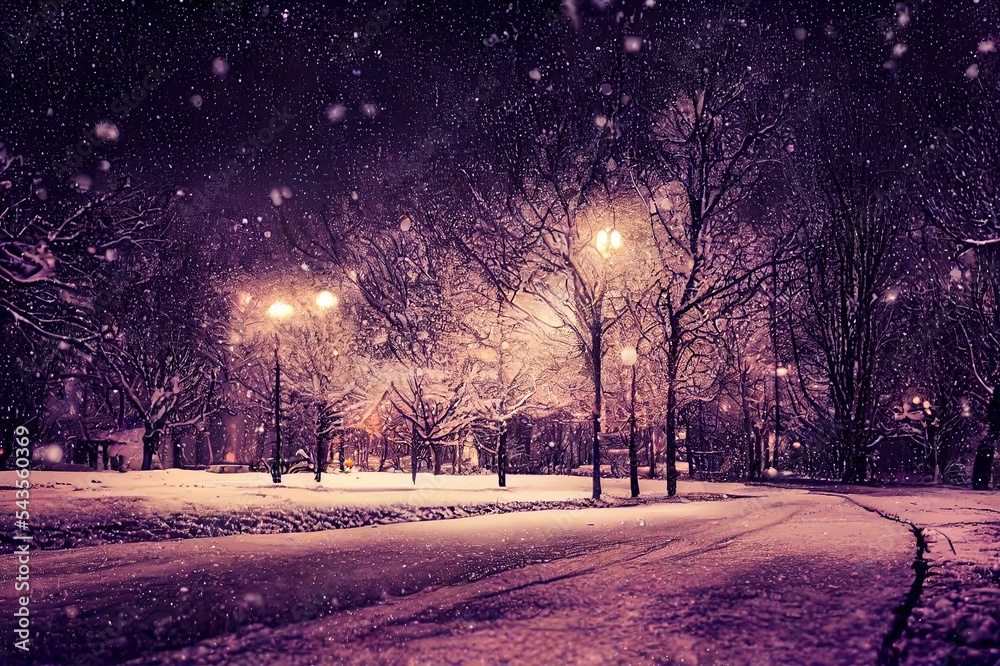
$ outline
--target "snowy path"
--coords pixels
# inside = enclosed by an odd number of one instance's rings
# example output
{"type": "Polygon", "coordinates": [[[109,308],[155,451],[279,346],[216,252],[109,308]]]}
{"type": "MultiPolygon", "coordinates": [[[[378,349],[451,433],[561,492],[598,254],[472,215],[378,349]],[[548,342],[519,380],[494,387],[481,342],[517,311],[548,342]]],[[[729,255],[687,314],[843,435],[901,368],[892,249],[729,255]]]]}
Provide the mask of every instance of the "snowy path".
{"type": "Polygon", "coordinates": [[[142,655],[135,663],[383,663],[874,664],[880,642],[912,580],[913,540],[906,527],[881,518],[840,498],[787,490],[736,501],[541,512],[302,534],[245,536],[109,546],[36,554],[32,561],[36,594],[34,624],[40,634],[35,657],[58,663],[107,663],[142,655]]]}
{"type": "Polygon", "coordinates": [[[923,666],[927,664],[952,664],[993,666],[1000,663],[1000,494],[993,492],[975,492],[952,488],[927,488],[911,489],[888,488],[873,490],[856,490],[848,496],[858,504],[908,522],[921,529],[927,544],[926,560],[929,566],[926,580],[920,591],[920,596],[900,643],[901,663],[908,666],[923,666]]]}

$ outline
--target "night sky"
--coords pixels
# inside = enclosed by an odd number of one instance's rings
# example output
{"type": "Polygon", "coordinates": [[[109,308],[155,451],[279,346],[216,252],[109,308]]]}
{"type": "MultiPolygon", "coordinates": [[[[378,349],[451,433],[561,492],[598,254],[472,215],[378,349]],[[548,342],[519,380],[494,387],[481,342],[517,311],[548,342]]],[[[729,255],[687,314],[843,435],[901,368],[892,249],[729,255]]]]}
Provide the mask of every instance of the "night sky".
{"type": "Polygon", "coordinates": [[[585,111],[600,102],[599,86],[590,86],[586,69],[620,48],[625,34],[643,37],[643,49],[688,48],[675,34],[686,26],[721,15],[765,33],[804,92],[841,77],[854,81],[859,97],[891,99],[900,111],[900,130],[917,136],[923,125],[943,124],[960,112],[964,93],[979,84],[968,69],[984,56],[979,45],[1000,35],[996,0],[932,2],[607,2],[470,2],[410,0],[313,3],[268,3],[251,0],[149,2],[98,0],[53,0],[57,13],[38,1],[5,0],[0,20],[3,77],[0,86],[0,139],[37,169],[47,192],[59,193],[71,183],[88,187],[124,175],[189,191],[202,188],[229,165],[223,200],[233,215],[267,215],[273,208],[271,193],[282,189],[304,207],[323,199],[332,191],[351,190],[351,181],[396,152],[411,150],[435,127],[455,129],[471,104],[500,104],[548,85],[585,111]],[[479,71],[502,70],[498,93],[478,101],[479,71]],[[73,149],[96,126],[112,132],[111,139],[73,149]]]}

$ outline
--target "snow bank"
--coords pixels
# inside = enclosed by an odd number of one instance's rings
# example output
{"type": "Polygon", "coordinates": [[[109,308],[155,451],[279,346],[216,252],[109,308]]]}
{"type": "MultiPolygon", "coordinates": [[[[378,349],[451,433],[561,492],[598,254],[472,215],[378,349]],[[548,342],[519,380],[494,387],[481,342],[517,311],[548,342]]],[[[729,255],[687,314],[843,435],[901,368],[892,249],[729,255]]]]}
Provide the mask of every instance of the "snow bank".
{"type": "Polygon", "coordinates": [[[927,542],[926,558],[930,567],[917,607],[913,611],[899,646],[903,664],[921,665],[935,663],[1000,664],[1000,494],[949,488],[921,488],[917,489],[882,489],[849,496],[858,504],[910,523],[921,529],[927,542]]]}
{"type": "MultiPolygon", "coordinates": [[[[385,524],[553,509],[574,509],[637,503],[628,496],[627,480],[609,481],[602,503],[591,500],[590,480],[563,476],[508,476],[508,489],[496,488],[494,476],[418,476],[416,487],[405,473],[327,474],[320,484],[307,474],[284,475],[282,484],[276,486],[266,474],[214,474],[183,469],[128,474],[93,472],[32,472],[32,529],[36,549],[59,549],[98,545],[234,535],[306,532],[385,524]]],[[[736,484],[682,483],[682,495],[669,501],[715,500],[761,493],[736,484]]],[[[666,502],[661,482],[645,482],[643,501],[666,502]]],[[[9,536],[0,535],[0,552],[12,552],[15,544],[9,536]]],[[[5,494],[13,495],[12,483],[0,475],[5,494]]]]}

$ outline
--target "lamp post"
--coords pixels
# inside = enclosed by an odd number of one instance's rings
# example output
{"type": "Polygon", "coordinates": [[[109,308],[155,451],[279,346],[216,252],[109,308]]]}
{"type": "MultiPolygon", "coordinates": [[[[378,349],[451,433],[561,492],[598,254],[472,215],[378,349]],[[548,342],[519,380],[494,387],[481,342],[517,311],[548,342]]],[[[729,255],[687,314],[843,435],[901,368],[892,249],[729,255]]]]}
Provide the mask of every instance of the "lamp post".
{"type": "Polygon", "coordinates": [[[636,389],[636,366],[638,358],[637,349],[633,347],[626,347],[621,350],[621,358],[624,365],[631,368],[630,408],[629,427],[629,453],[631,498],[638,497],[640,493],[639,489],[637,455],[635,438],[636,430],[636,413],[635,409],[636,389]]]}
{"type": "MultiPolygon", "coordinates": [[[[279,353],[280,345],[279,329],[275,328],[275,390],[274,394],[275,434],[275,446],[272,471],[272,479],[276,484],[281,482],[281,385],[281,373],[279,353]]],[[[287,303],[281,300],[277,300],[269,307],[267,314],[276,322],[286,319],[295,313],[295,309],[287,303]]],[[[320,310],[326,310],[337,305],[339,301],[336,295],[326,289],[317,293],[315,303],[320,310]]],[[[320,482],[323,463],[322,443],[318,437],[317,442],[317,460],[315,480],[320,482]]],[[[312,377],[314,393],[318,396],[322,388],[320,378],[317,374],[313,373],[312,377]]],[[[334,357],[338,353],[334,350],[334,357]]]]}
{"type": "Polygon", "coordinates": [[[770,466],[776,468],[779,449],[782,425],[781,420],[780,387],[779,379],[789,376],[789,369],[777,362],[774,373],[774,396],[775,404],[774,427],[775,434],[774,439],[774,450],[770,457],[770,466]]]}
{"type": "MultiPolygon", "coordinates": [[[[323,448],[323,440],[328,427],[333,427],[323,423],[319,433],[317,433],[317,449],[315,480],[318,484],[321,480],[325,458],[323,448]]],[[[318,293],[316,297],[316,304],[322,311],[335,306],[339,303],[336,295],[326,289],[318,293]]],[[[313,373],[313,387],[320,414],[327,414],[326,404],[318,397],[321,393],[322,385],[318,374],[313,373]]],[[[343,456],[341,456],[341,471],[343,471],[343,456]]],[[[334,357],[338,353],[334,349],[334,357]]]]}
{"type": "MultiPolygon", "coordinates": [[[[276,484],[281,482],[280,452],[281,448],[281,413],[280,380],[281,374],[279,352],[280,340],[277,330],[275,330],[275,380],[274,403],[275,427],[275,445],[272,469],[272,480],[276,484]]],[[[293,313],[293,308],[282,301],[275,301],[268,310],[268,314],[272,319],[279,320],[286,318],[293,313]]]]}
{"type": "MultiPolygon", "coordinates": [[[[592,364],[595,387],[595,395],[592,418],[593,426],[592,456],[593,460],[592,483],[592,496],[595,500],[601,498],[600,455],[600,442],[602,399],[603,394],[602,371],[604,322],[603,317],[603,295],[597,303],[600,314],[598,321],[593,321],[590,328],[592,364]]],[[[595,247],[600,255],[606,259],[610,259],[612,253],[622,247],[623,240],[619,231],[609,227],[598,231],[595,240],[595,247]]]]}

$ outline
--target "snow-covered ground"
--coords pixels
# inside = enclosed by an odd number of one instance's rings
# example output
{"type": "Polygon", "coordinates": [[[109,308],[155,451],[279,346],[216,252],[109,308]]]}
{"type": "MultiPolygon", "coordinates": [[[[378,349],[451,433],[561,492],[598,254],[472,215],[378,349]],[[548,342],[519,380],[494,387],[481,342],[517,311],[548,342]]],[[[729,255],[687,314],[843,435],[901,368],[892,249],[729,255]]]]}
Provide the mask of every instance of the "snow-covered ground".
{"type": "MultiPolygon", "coordinates": [[[[326,474],[320,485],[308,474],[286,475],[278,487],[263,473],[219,475],[200,471],[168,470],[149,472],[31,472],[31,516],[40,546],[57,549],[32,555],[41,629],[95,658],[89,663],[191,645],[157,657],[159,663],[247,663],[248,655],[262,655],[258,663],[309,663],[319,649],[338,663],[429,663],[464,650],[516,661],[517,653],[500,646],[523,640],[539,653],[584,663],[591,653],[575,651],[583,634],[601,639],[592,656],[606,663],[795,663],[807,653],[814,663],[871,663],[889,636],[902,664],[1000,664],[1000,494],[941,488],[782,488],[680,481],[680,499],[664,504],[664,480],[641,480],[644,504],[629,506],[627,479],[605,479],[601,508],[590,503],[591,479],[577,476],[509,476],[507,489],[499,489],[495,476],[419,476],[415,487],[407,473],[326,474]],[[911,567],[918,548],[907,524],[917,526],[927,542],[928,577],[916,587],[911,567]],[[903,607],[906,624],[894,635],[892,610],[903,607]],[[114,629],[86,639],[88,627],[109,625],[114,629]],[[581,602],[600,611],[595,617],[577,612],[581,602]],[[756,646],[767,640],[776,647],[763,655],[756,646]],[[392,526],[441,518],[466,519],[392,526]],[[134,599],[124,616],[120,599],[134,599]],[[616,622],[641,628],[618,632],[616,622]],[[550,641],[551,631],[572,639],[550,641]],[[215,643],[192,645],[213,635],[215,643]],[[912,610],[903,602],[916,593],[912,610]]],[[[0,473],[0,495],[13,507],[14,474],[0,473]]]]}
{"type": "MultiPolygon", "coordinates": [[[[286,475],[278,486],[265,473],[215,474],[202,471],[168,470],[132,473],[100,472],[32,472],[31,519],[35,547],[47,550],[118,543],[248,534],[303,532],[489,514],[554,509],[577,509],[591,506],[591,479],[572,476],[509,476],[507,488],[498,488],[495,476],[419,475],[415,486],[408,474],[381,473],[327,474],[317,484],[311,474],[286,475]]],[[[725,493],[753,494],[760,493],[737,484],[682,483],[680,501],[694,499],[726,499],[725,493]]],[[[621,503],[628,497],[627,480],[606,480],[602,505],[621,503]]],[[[642,481],[643,501],[665,501],[664,481],[642,481]]],[[[14,502],[13,473],[0,474],[0,497],[14,502]]],[[[16,545],[10,535],[0,534],[0,552],[12,552],[16,545]]]]}
{"type": "Polygon", "coordinates": [[[893,489],[889,488],[848,495],[850,499],[861,505],[908,522],[921,529],[927,544],[928,574],[900,645],[902,663],[917,666],[928,664],[1000,664],[1000,493],[972,491],[950,488],[893,489]]]}
{"type": "Polygon", "coordinates": [[[133,656],[138,664],[397,664],[401,663],[838,664],[874,663],[880,642],[909,584],[913,542],[907,529],[839,498],[812,495],[804,491],[763,489],[763,496],[723,502],[692,502],[564,511],[543,511],[361,529],[123,544],[36,553],[31,561],[37,587],[33,618],[41,640],[38,656],[54,663],[111,664],[133,656]]]}
{"type": "MultiPolygon", "coordinates": [[[[218,474],[192,470],[169,469],[149,472],[54,472],[36,471],[31,473],[31,503],[39,513],[65,508],[67,493],[72,493],[73,500],[130,499],[160,511],[207,510],[237,507],[279,507],[294,504],[318,508],[352,506],[433,506],[507,502],[564,501],[591,498],[591,479],[587,477],[555,475],[508,475],[506,488],[500,488],[494,475],[463,476],[419,474],[415,486],[408,473],[377,472],[325,473],[320,483],[315,482],[312,474],[286,474],[277,486],[266,473],[218,474]]],[[[680,493],[705,492],[749,492],[743,484],[723,484],[681,481],[680,493]]],[[[603,490],[609,498],[628,497],[628,479],[603,479],[603,490]]],[[[665,481],[641,479],[642,494],[665,494],[665,481]]],[[[0,488],[13,498],[14,472],[0,472],[0,488]]]]}

